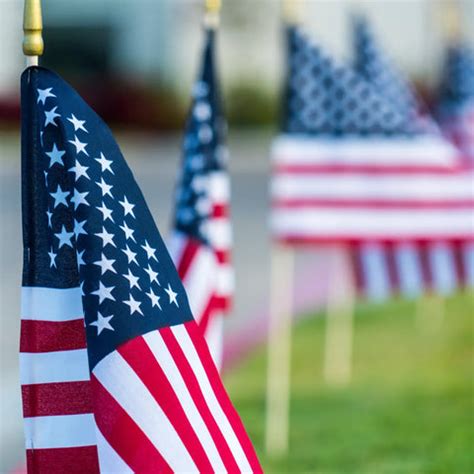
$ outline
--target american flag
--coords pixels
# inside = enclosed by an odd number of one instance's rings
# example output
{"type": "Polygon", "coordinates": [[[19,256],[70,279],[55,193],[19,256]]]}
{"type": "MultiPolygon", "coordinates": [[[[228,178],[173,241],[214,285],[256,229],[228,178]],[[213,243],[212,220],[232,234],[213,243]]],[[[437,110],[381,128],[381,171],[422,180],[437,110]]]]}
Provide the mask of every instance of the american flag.
{"type": "Polygon", "coordinates": [[[22,77],[22,165],[24,252],[20,362],[28,472],[54,473],[133,472],[260,472],[261,468],[246,432],[224,389],[200,331],[193,319],[185,291],[141,193],[109,129],[69,85],[54,73],[44,68],[27,68],[22,77]]]}
{"type": "Polygon", "coordinates": [[[440,97],[437,112],[441,125],[450,140],[461,150],[463,161],[469,166],[474,166],[474,50],[466,44],[462,43],[452,44],[447,53],[443,74],[440,97]]]}
{"type": "MultiPolygon", "coordinates": [[[[372,297],[379,297],[394,284],[405,293],[417,293],[426,275],[436,285],[448,288],[456,277],[454,263],[446,254],[451,251],[446,242],[460,244],[473,240],[472,212],[474,200],[471,174],[458,166],[458,152],[438,134],[426,132],[425,121],[412,120],[412,112],[398,108],[364,77],[346,66],[337,64],[296,27],[288,29],[289,49],[289,69],[286,88],[286,114],[283,134],[275,140],[272,152],[274,171],[272,185],[272,229],[274,238],[291,244],[341,242],[353,246],[364,276],[373,275],[372,282],[364,281],[365,291],[372,297]],[[424,271],[414,244],[436,242],[434,249],[426,259],[430,272],[424,271]],[[387,269],[382,279],[374,270],[387,269]],[[445,268],[454,270],[447,277],[445,268]],[[444,265],[449,259],[453,265],[444,265]]],[[[472,271],[473,247],[459,247],[462,275],[472,283],[472,271]]]]}
{"type": "Polygon", "coordinates": [[[212,29],[205,29],[205,43],[200,73],[193,90],[193,99],[185,131],[182,165],[176,192],[176,203],[173,233],[169,245],[171,254],[187,292],[192,310],[197,322],[204,334],[215,363],[220,368],[222,357],[223,317],[230,309],[234,285],[234,277],[230,259],[232,235],[229,214],[230,185],[227,168],[228,152],[225,143],[226,124],[221,107],[218,81],[215,69],[215,43],[216,31],[212,29]]]}

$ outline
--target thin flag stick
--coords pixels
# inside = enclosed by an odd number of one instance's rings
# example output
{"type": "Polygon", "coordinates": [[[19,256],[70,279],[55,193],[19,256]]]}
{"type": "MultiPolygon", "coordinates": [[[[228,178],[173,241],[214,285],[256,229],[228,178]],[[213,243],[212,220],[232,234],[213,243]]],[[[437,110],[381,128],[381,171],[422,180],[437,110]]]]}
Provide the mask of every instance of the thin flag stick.
{"type": "Polygon", "coordinates": [[[325,380],[330,386],[344,386],[350,383],[352,371],[353,337],[353,323],[355,300],[355,283],[352,274],[350,252],[350,248],[345,245],[335,247],[332,256],[330,279],[330,286],[328,294],[324,355],[323,367],[325,380]]]}
{"type": "Polygon", "coordinates": [[[205,26],[212,29],[216,29],[219,25],[220,19],[220,12],[222,4],[221,0],[205,0],[205,13],[204,20],[205,26]]]}
{"type": "Polygon", "coordinates": [[[270,314],[268,341],[268,357],[267,380],[266,409],[266,425],[265,438],[267,455],[274,457],[283,456],[288,452],[289,436],[290,373],[291,339],[291,327],[293,307],[294,251],[291,247],[274,244],[272,248],[271,265],[270,314]]]}
{"type": "Polygon", "coordinates": [[[39,57],[43,54],[44,48],[44,44],[42,36],[43,25],[42,23],[41,0],[25,0],[24,7],[24,12],[23,29],[24,33],[23,46],[23,52],[26,57],[26,67],[38,65],[39,57]]]}

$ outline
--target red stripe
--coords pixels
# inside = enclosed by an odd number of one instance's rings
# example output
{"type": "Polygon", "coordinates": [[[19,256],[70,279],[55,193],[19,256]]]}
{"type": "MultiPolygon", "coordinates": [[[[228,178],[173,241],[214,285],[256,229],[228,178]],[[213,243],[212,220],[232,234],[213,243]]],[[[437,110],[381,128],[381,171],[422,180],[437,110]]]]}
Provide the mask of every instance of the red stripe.
{"type": "Polygon", "coordinates": [[[463,246],[459,244],[454,244],[453,249],[454,256],[454,260],[456,275],[456,280],[460,286],[466,286],[467,280],[466,269],[464,265],[463,250],[463,246]]]}
{"type": "MultiPolygon", "coordinates": [[[[388,165],[384,166],[365,164],[358,165],[342,164],[277,164],[273,170],[276,174],[354,174],[385,175],[401,174],[414,175],[419,174],[452,175],[466,171],[469,167],[458,165],[454,166],[418,165],[388,165]]],[[[379,160],[383,163],[383,157],[379,160]]],[[[292,157],[293,162],[295,157],[292,157]]]]}
{"type": "Polygon", "coordinates": [[[40,449],[27,449],[26,453],[27,461],[27,470],[28,474],[61,474],[65,473],[70,474],[92,474],[100,472],[98,460],[97,446],[86,446],[84,447],[62,448],[40,449]]]}
{"type": "Polygon", "coordinates": [[[217,258],[219,264],[226,264],[230,263],[231,259],[231,253],[229,249],[224,250],[220,249],[221,250],[215,250],[215,254],[217,258]]]}
{"type": "Polygon", "coordinates": [[[22,319],[21,324],[20,351],[33,353],[42,352],[62,351],[86,348],[86,342],[84,324],[83,318],[75,320],[62,322],[28,320],[22,319]]]}
{"type": "Polygon", "coordinates": [[[414,235],[410,236],[404,235],[374,235],[319,235],[307,236],[288,234],[281,235],[274,235],[274,240],[284,245],[290,245],[301,246],[347,244],[358,245],[365,242],[378,242],[385,243],[402,242],[423,243],[432,242],[436,240],[441,240],[449,242],[474,242],[474,236],[471,234],[452,236],[438,236],[434,239],[432,235],[414,235]]]}
{"type": "Polygon", "coordinates": [[[238,415],[235,409],[232,405],[223,385],[217,370],[213,362],[206,343],[202,337],[200,330],[194,321],[184,323],[184,325],[190,337],[193,342],[214,392],[222,408],[230,422],[245,453],[253,472],[263,472],[252,444],[238,415]]]}
{"type": "Polygon", "coordinates": [[[202,244],[196,240],[188,238],[183,251],[177,267],[178,273],[182,281],[184,279],[191,265],[193,260],[199,249],[202,244]]]}
{"type": "Polygon", "coordinates": [[[272,202],[272,207],[276,209],[292,208],[333,208],[337,209],[341,208],[356,209],[399,209],[403,210],[420,209],[437,210],[454,209],[458,210],[463,208],[474,209],[474,200],[470,199],[454,200],[450,201],[442,200],[416,200],[398,199],[394,200],[382,199],[360,199],[356,198],[350,199],[329,199],[309,198],[301,199],[277,199],[272,202]]]}
{"type": "Polygon", "coordinates": [[[160,333],[180,372],[183,378],[195,405],[200,413],[205,424],[208,429],[217,449],[226,468],[229,473],[240,472],[238,466],[230,449],[207,404],[201,390],[196,376],[183,351],[169,327],[160,329],[160,333]]]}
{"type": "Polygon", "coordinates": [[[80,382],[69,382],[26,385],[22,385],[23,413],[24,417],[63,415],[93,413],[93,408],[91,388],[89,381],[82,381],[80,382]]]}
{"type": "Polygon", "coordinates": [[[384,247],[383,251],[385,256],[387,269],[391,290],[392,293],[398,293],[400,289],[400,282],[397,263],[396,260],[396,246],[392,244],[389,244],[384,247]]]}
{"type": "Polygon", "coordinates": [[[364,292],[366,285],[365,286],[364,274],[361,263],[360,254],[360,249],[354,246],[350,248],[350,252],[353,276],[357,290],[362,293],[364,292]]]}
{"type": "Polygon", "coordinates": [[[132,340],[120,347],[118,351],[124,358],[141,380],[161,408],[176,431],[186,449],[200,472],[213,472],[213,467],[200,441],[188,419],[186,414],[181,405],[180,399],[176,394],[173,387],[147,344],[143,338],[139,337],[132,340]]]}
{"type": "Polygon", "coordinates": [[[423,281],[423,287],[430,292],[433,288],[433,277],[431,269],[430,258],[430,245],[426,243],[420,243],[419,246],[419,253],[420,257],[419,257],[421,269],[421,273],[423,281]]]}
{"type": "Polygon", "coordinates": [[[122,459],[134,472],[145,473],[171,473],[172,471],[170,467],[148,438],[117,402],[103,386],[96,377],[92,374],[91,383],[93,388],[95,401],[96,410],[95,417],[97,425],[104,437],[122,459]]]}
{"type": "Polygon", "coordinates": [[[227,203],[223,204],[219,204],[215,203],[213,205],[212,213],[212,217],[215,218],[228,218],[230,213],[229,211],[229,207],[227,203]]]}

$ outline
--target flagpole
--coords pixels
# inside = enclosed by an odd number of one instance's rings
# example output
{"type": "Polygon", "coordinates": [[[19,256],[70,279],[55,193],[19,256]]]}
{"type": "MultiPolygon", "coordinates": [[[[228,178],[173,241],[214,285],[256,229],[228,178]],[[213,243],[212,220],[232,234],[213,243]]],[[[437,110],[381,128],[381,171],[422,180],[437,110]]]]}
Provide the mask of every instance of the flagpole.
{"type": "Polygon", "coordinates": [[[37,66],[39,61],[39,56],[43,55],[44,48],[44,44],[42,36],[43,25],[42,23],[41,0],[25,0],[24,5],[24,12],[23,29],[24,33],[23,44],[23,52],[26,57],[26,67],[37,66]]]}
{"type": "Polygon", "coordinates": [[[282,4],[282,14],[284,22],[289,25],[296,24],[300,21],[301,15],[301,4],[302,0],[284,0],[282,4]]]}
{"type": "Polygon", "coordinates": [[[215,29],[219,26],[220,20],[220,12],[222,4],[221,0],[205,0],[205,8],[204,23],[206,27],[211,29],[215,29]]]}

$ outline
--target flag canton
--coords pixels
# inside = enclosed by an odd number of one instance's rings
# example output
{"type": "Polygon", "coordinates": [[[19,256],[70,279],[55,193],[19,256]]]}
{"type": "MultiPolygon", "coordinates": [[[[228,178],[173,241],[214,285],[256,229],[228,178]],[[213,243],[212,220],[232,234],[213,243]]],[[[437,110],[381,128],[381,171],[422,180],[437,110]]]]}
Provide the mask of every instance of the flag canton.
{"type": "Polygon", "coordinates": [[[298,28],[290,27],[287,32],[289,55],[289,65],[286,89],[284,127],[285,133],[293,133],[314,135],[323,134],[345,135],[349,134],[364,135],[411,135],[419,132],[418,128],[414,122],[380,94],[375,87],[349,67],[336,64],[298,28]]]}
{"type": "Polygon", "coordinates": [[[443,76],[441,88],[441,101],[454,106],[462,106],[468,102],[474,101],[474,50],[467,45],[463,44],[459,44],[449,48],[447,55],[443,76]]]}
{"type": "Polygon", "coordinates": [[[186,126],[183,147],[183,161],[176,191],[175,228],[179,231],[204,243],[209,244],[209,220],[212,215],[212,201],[209,192],[209,178],[213,172],[224,170],[227,166],[228,156],[227,148],[224,144],[224,137],[226,133],[226,123],[221,110],[220,97],[216,80],[214,60],[215,36],[215,31],[207,30],[206,37],[204,59],[199,77],[193,88],[193,99],[186,126]]]}
{"type": "Polygon", "coordinates": [[[384,54],[378,44],[372,32],[366,19],[361,16],[356,16],[353,22],[354,50],[355,62],[354,67],[356,71],[374,85],[379,93],[401,111],[405,115],[416,117],[418,105],[414,94],[411,88],[401,75],[392,65],[389,59],[384,54]]]}
{"type": "Polygon", "coordinates": [[[92,369],[100,359],[117,348],[123,342],[157,328],[178,324],[192,319],[185,292],[137,184],[109,130],[102,121],[64,81],[51,72],[41,68],[29,68],[22,77],[23,101],[23,169],[25,266],[24,285],[58,288],[81,287],[90,364],[92,369]]]}

